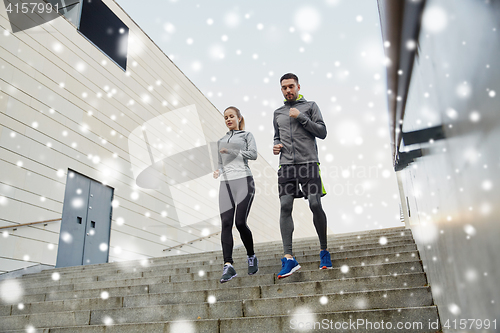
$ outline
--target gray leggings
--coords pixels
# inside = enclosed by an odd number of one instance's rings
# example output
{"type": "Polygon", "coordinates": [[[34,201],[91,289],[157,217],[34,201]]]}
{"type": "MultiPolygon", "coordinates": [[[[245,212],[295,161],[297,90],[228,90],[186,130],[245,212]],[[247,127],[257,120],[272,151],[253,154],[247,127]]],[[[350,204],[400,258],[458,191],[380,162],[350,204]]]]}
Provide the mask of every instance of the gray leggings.
{"type": "MultiPolygon", "coordinates": [[[[280,213],[280,226],[284,251],[284,254],[288,254],[293,255],[292,250],[292,235],[294,230],[294,226],[292,217],[293,203],[294,199],[293,195],[283,195],[280,199],[281,210],[280,213]]],[[[309,206],[313,214],[313,222],[319,238],[321,251],[327,249],[327,218],[321,204],[321,194],[308,195],[309,206]]]]}

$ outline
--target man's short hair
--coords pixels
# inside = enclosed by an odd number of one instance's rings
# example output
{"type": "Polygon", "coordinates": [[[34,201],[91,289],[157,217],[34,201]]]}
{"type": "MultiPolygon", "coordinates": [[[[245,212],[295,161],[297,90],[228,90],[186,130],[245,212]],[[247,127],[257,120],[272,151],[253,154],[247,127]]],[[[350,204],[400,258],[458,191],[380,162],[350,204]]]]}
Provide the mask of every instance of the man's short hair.
{"type": "Polygon", "coordinates": [[[298,85],[299,82],[299,79],[298,78],[295,74],[291,73],[287,73],[283,75],[280,80],[280,85],[282,81],[288,79],[294,79],[298,85]]]}

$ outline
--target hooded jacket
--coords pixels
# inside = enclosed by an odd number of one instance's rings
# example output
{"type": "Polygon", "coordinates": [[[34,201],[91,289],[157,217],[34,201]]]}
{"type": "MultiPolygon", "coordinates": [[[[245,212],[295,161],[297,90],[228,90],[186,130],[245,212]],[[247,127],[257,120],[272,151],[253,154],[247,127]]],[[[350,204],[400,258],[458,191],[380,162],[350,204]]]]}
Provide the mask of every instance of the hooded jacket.
{"type": "Polygon", "coordinates": [[[284,145],[280,153],[280,165],[293,164],[302,164],[314,162],[319,163],[318,152],[316,141],[316,137],[324,139],[328,133],[319,108],[315,102],[305,100],[301,94],[298,99],[294,101],[285,101],[283,106],[274,111],[273,126],[274,124],[274,145],[280,144],[284,145]],[[289,112],[292,107],[298,109],[300,113],[297,118],[290,117],[289,112]]]}
{"type": "Polygon", "coordinates": [[[248,132],[240,130],[232,130],[227,132],[225,136],[220,139],[217,143],[218,157],[218,167],[221,181],[238,179],[247,177],[252,175],[251,171],[248,165],[248,160],[257,160],[257,149],[255,140],[251,132],[248,132]],[[228,153],[222,154],[219,151],[224,148],[228,149],[228,153]]]}

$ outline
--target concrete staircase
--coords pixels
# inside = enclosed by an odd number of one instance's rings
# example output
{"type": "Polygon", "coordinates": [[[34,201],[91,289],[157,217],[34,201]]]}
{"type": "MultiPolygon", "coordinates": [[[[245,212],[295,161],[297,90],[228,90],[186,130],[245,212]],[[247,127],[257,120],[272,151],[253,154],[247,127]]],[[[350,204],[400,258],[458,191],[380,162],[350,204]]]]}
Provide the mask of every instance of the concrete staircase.
{"type": "Polygon", "coordinates": [[[222,256],[221,251],[206,253],[157,258],[147,260],[74,267],[50,270],[16,279],[24,289],[24,297],[13,305],[0,305],[0,332],[86,332],[118,332],[122,333],[137,332],[292,332],[296,331],[351,332],[437,332],[438,313],[410,230],[394,228],[329,236],[329,247],[334,268],[330,270],[319,270],[319,244],[317,239],[302,239],[294,243],[295,255],[302,268],[290,277],[278,280],[275,275],[281,269],[282,242],[258,244],[256,250],[260,270],[255,276],[247,276],[246,251],[242,248],[235,249],[233,256],[238,277],[224,284],[218,283],[222,272],[222,256]],[[397,324],[404,325],[402,329],[396,329],[397,324]]]}

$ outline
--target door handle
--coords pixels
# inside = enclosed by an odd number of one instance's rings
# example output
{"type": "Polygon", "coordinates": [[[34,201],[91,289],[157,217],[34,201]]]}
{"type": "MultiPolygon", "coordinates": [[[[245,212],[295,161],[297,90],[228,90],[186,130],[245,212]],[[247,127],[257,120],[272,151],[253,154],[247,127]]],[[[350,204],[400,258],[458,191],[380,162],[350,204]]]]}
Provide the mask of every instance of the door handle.
{"type": "Polygon", "coordinates": [[[95,221],[91,221],[91,227],[94,228],[95,228],[96,222],[95,221]]]}
{"type": "Polygon", "coordinates": [[[82,224],[82,217],[78,216],[77,217],[77,222],[78,224],[82,224]]]}

